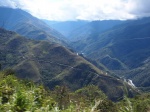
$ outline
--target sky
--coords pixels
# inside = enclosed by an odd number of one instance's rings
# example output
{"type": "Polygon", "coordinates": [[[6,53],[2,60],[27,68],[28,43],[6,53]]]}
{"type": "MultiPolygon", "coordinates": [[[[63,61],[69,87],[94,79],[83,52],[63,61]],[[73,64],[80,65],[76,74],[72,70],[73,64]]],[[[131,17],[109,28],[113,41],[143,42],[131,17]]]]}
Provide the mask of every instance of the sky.
{"type": "Polygon", "coordinates": [[[19,8],[28,12],[34,16],[39,17],[37,18],[43,19],[59,21],[78,20],[121,20],[134,19],[144,17],[149,17],[150,15],[150,0],[0,0],[0,6],[5,6],[13,8],[19,8]]]}

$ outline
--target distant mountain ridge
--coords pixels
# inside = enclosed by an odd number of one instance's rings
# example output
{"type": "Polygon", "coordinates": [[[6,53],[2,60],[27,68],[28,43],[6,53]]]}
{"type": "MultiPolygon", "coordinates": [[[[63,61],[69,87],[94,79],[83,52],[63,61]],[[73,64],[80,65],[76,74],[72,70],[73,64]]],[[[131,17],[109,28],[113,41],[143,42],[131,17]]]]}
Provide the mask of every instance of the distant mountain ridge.
{"type": "Polygon", "coordinates": [[[55,29],[65,36],[67,38],[70,40],[72,39],[70,33],[79,28],[89,23],[89,21],[78,20],[76,21],[57,21],[43,20],[43,21],[51,27],[55,29]]]}
{"type": "Polygon", "coordinates": [[[98,20],[96,21],[92,21],[81,27],[74,30],[75,31],[70,32],[69,36],[71,36],[71,40],[72,42],[81,40],[86,39],[91,39],[88,37],[94,36],[92,37],[96,37],[101,33],[107,31],[107,30],[123,23],[124,23],[124,21],[116,20],[101,20],[103,21],[98,20]]]}
{"type": "Polygon", "coordinates": [[[1,13],[0,20],[0,26],[9,30],[15,31],[16,32],[22,35],[32,39],[43,40],[47,40],[49,41],[58,43],[66,45],[66,40],[64,36],[52,28],[51,28],[46,24],[42,21],[34,17],[28,13],[20,9],[15,9],[4,7],[0,7],[0,15],[1,13]]]}
{"type": "Polygon", "coordinates": [[[95,21],[84,21],[80,20],[76,21],[63,21],[65,22],[57,21],[52,21],[44,20],[44,22],[48,24],[51,27],[62,33],[64,35],[72,42],[72,41],[76,41],[81,39],[82,40],[86,38],[87,39],[93,31],[95,34],[95,36],[100,33],[105,31],[116,26],[116,25],[120,25],[120,24],[124,23],[124,21],[116,20],[109,20],[97,21],[99,20],[95,21]]]}

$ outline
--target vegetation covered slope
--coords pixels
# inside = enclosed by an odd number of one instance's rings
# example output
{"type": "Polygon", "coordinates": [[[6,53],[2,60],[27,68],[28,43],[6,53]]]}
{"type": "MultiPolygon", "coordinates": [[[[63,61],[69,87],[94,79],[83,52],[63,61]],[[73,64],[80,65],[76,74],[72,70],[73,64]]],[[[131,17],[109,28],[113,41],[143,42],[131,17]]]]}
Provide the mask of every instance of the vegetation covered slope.
{"type": "Polygon", "coordinates": [[[85,87],[78,90],[74,92],[70,92],[65,86],[58,86],[52,91],[46,90],[41,84],[40,86],[36,85],[29,81],[25,80],[20,80],[14,76],[15,75],[7,71],[2,71],[4,72],[0,72],[0,111],[5,112],[26,112],[24,111],[33,112],[84,112],[82,111],[89,112],[141,112],[149,112],[150,110],[150,95],[149,93],[138,96],[132,99],[125,97],[122,101],[115,103],[107,99],[107,98],[104,93],[100,90],[99,90],[97,86],[91,85],[85,87]]]}
{"type": "Polygon", "coordinates": [[[42,83],[50,88],[54,88],[54,86],[59,85],[65,85],[72,90],[76,90],[89,84],[92,84],[96,85],[104,91],[108,97],[112,100],[118,100],[118,99],[123,97],[123,95],[127,92],[128,96],[132,96],[135,90],[131,90],[130,91],[131,87],[123,83],[120,79],[117,79],[113,77],[111,77],[104,71],[100,70],[82,57],[81,57],[67,49],[67,48],[61,46],[57,44],[51,43],[44,41],[35,41],[27,39],[13,32],[4,30],[5,29],[0,29],[0,62],[2,66],[2,69],[10,68],[10,67],[14,69],[16,72],[18,77],[33,80],[33,81],[42,83]],[[126,87],[127,91],[125,91],[125,85],[127,86],[126,87]]]}
{"type": "Polygon", "coordinates": [[[83,52],[87,57],[91,58],[100,62],[113,71],[119,75],[123,75],[127,78],[131,78],[136,85],[136,86],[141,87],[149,87],[150,85],[150,81],[149,68],[150,62],[149,64],[150,48],[150,31],[149,33],[150,25],[150,18],[144,18],[142,19],[136,20],[132,20],[125,23],[107,31],[103,33],[99,33],[99,35],[95,37],[94,36],[94,31],[93,34],[87,40],[83,40],[79,42],[75,42],[74,44],[74,48],[75,48],[81,52],[83,52]],[[83,47],[83,42],[85,43],[83,47]]]}
{"type": "Polygon", "coordinates": [[[38,40],[48,40],[52,42],[55,42],[60,43],[65,45],[66,43],[64,42],[65,38],[64,40],[65,37],[55,30],[51,28],[46,24],[42,21],[34,17],[28,13],[20,9],[15,9],[3,7],[0,7],[0,15],[1,13],[0,20],[0,26],[9,30],[15,31],[16,32],[20,34],[29,38],[35,39],[38,40]]]}

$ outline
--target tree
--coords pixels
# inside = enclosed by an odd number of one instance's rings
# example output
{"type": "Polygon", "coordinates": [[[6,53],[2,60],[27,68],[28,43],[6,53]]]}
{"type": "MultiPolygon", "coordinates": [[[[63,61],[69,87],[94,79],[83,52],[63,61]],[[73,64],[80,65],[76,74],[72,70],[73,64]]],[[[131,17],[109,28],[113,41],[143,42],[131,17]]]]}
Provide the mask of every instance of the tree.
{"type": "Polygon", "coordinates": [[[101,112],[118,112],[117,107],[115,104],[116,103],[111,102],[113,101],[108,100],[104,100],[97,106],[97,110],[101,112]]]}
{"type": "Polygon", "coordinates": [[[67,106],[69,105],[69,91],[66,86],[56,86],[54,90],[55,98],[58,103],[58,104],[59,109],[63,109],[68,107],[67,106]]]}
{"type": "Polygon", "coordinates": [[[86,98],[86,100],[87,98],[90,103],[92,102],[95,103],[95,100],[100,99],[102,100],[107,98],[105,94],[96,86],[94,85],[89,85],[85,87],[76,91],[76,95],[77,94],[86,98]]]}

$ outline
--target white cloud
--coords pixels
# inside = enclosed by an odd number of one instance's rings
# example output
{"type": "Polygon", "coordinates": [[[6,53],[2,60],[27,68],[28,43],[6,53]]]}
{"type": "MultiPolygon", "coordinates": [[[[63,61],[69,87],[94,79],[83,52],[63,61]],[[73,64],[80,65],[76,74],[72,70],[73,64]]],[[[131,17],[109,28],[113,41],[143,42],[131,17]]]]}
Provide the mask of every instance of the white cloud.
{"type": "Polygon", "coordinates": [[[3,6],[15,8],[16,7],[16,3],[14,1],[8,0],[1,0],[0,2],[0,6],[3,6]]]}
{"type": "Polygon", "coordinates": [[[128,5],[127,3],[128,6],[126,7],[130,7],[129,8],[128,12],[138,18],[139,17],[149,17],[150,15],[150,7],[149,9],[150,4],[150,0],[134,0],[134,3],[133,0],[128,0],[128,5]]]}
{"type": "Polygon", "coordinates": [[[149,6],[150,4],[150,0],[1,0],[0,3],[1,6],[17,7],[27,11],[31,13],[31,14],[35,16],[43,19],[56,20],[74,20],[78,19],[89,20],[96,20],[115,19],[123,19],[121,20],[127,19],[131,19],[139,17],[150,16],[150,10],[149,6]]]}

